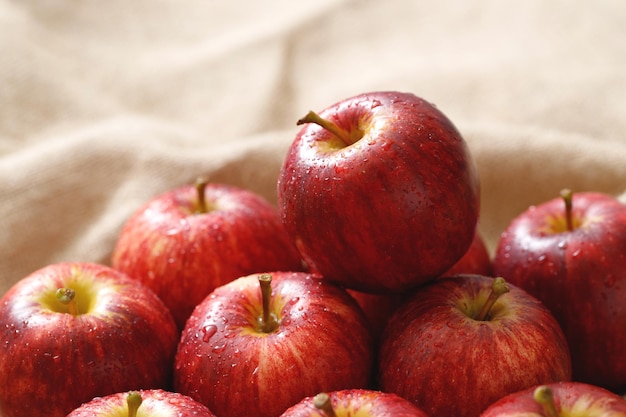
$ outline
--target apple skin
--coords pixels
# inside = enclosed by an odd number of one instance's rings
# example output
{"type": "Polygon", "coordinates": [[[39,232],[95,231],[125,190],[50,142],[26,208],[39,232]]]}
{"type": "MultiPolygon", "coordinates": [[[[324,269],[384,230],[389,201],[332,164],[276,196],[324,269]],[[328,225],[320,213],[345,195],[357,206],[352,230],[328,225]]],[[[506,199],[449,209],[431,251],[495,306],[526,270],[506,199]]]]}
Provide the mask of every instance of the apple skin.
{"type": "Polygon", "coordinates": [[[204,187],[206,203],[209,209],[204,213],[198,213],[198,195],[195,185],[185,185],[156,196],[137,210],[121,231],[112,256],[112,266],[139,280],[154,290],[170,309],[180,329],[197,304],[215,288],[238,277],[265,270],[281,270],[294,271],[303,269],[302,258],[280,220],[276,207],[252,191],[224,184],[210,183],[204,187]]]}
{"type": "Polygon", "coordinates": [[[460,274],[475,274],[489,276],[493,276],[493,263],[482,234],[477,230],[470,246],[464,255],[448,270],[441,276],[448,276],[460,274]]]}
{"type": "MultiPolygon", "coordinates": [[[[578,382],[557,382],[546,385],[552,389],[557,410],[562,416],[575,417],[626,417],[626,400],[618,395],[599,386],[578,382]]],[[[497,401],[481,413],[480,417],[544,417],[543,407],[534,399],[535,386],[527,389],[510,394],[497,401]]]]}
{"type": "Polygon", "coordinates": [[[131,389],[168,387],[170,383],[174,357],[179,335],[174,319],[159,298],[142,284],[107,266],[97,264],[68,262],[49,265],[18,281],[0,300],[0,408],[3,417],[65,417],[67,413],[93,397],[131,389]],[[67,306],[60,304],[55,297],[56,290],[61,287],[74,288],[81,315],[67,313],[67,306]]]}
{"type": "MultiPolygon", "coordinates": [[[[137,417],[216,417],[206,406],[198,402],[187,396],[181,394],[160,389],[136,390],[141,395],[142,401],[137,413],[137,417]]],[[[77,408],[67,415],[67,417],[117,417],[127,415],[128,411],[127,400],[128,392],[120,392],[101,397],[97,397],[77,408]]]]}
{"type": "Polygon", "coordinates": [[[472,318],[481,308],[491,291],[494,278],[468,274],[442,278],[422,287],[394,313],[385,329],[379,355],[379,389],[397,394],[409,400],[431,416],[475,417],[489,405],[506,394],[539,384],[571,379],[571,361],[565,337],[553,316],[538,300],[519,288],[510,284],[510,292],[501,295],[492,308],[490,319],[482,321],[472,318]]]}
{"type": "MultiPolygon", "coordinates": [[[[328,393],[334,411],[337,417],[351,417],[355,416],[368,417],[428,417],[426,413],[410,402],[394,394],[375,390],[365,389],[346,389],[328,393]]],[[[314,397],[310,397],[305,398],[285,411],[280,417],[328,417],[325,413],[314,405],[314,397]]]]}
{"type": "Polygon", "coordinates": [[[319,115],[350,134],[355,142],[347,146],[335,134],[315,123],[308,123],[300,130],[288,150],[279,174],[277,187],[278,207],[283,222],[295,241],[306,262],[323,276],[349,288],[365,292],[397,292],[416,287],[440,275],[461,258],[471,244],[479,213],[479,183],[475,164],[465,141],[449,119],[430,103],[410,93],[384,91],[363,94],[343,100],[323,110],[319,115]]]}
{"type": "MultiPolygon", "coordinates": [[[[405,291],[401,293],[366,293],[359,291],[348,289],[349,294],[355,299],[364,312],[370,324],[375,341],[379,340],[388,320],[395,310],[412,295],[412,291],[405,291]]],[[[493,274],[492,262],[482,235],[477,231],[470,247],[460,260],[455,265],[442,275],[442,277],[461,274],[475,274],[489,276],[493,274]]]]}
{"type": "Polygon", "coordinates": [[[562,327],[570,346],[573,364],[573,380],[601,386],[615,392],[626,390],[626,275],[626,207],[610,195],[594,192],[573,193],[572,216],[575,228],[568,232],[565,226],[565,204],[563,198],[558,197],[530,208],[513,219],[500,236],[494,256],[494,272],[508,281],[524,289],[542,301],[552,312],[562,327]]]}
{"type": "Polygon", "coordinates": [[[257,274],[241,277],[216,289],[199,304],[190,317],[182,334],[175,361],[174,390],[200,401],[221,417],[237,417],[247,415],[263,417],[275,417],[303,398],[320,392],[351,388],[365,388],[370,383],[373,366],[373,350],[371,338],[363,313],[345,290],[317,276],[301,272],[273,272],[271,310],[280,324],[274,332],[264,333],[256,327],[263,310],[257,274]]]}
{"type": "Polygon", "coordinates": [[[412,296],[412,292],[407,291],[402,293],[369,293],[348,289],[347,291],[357,302],[366,316],[376,347],[380,342],[381,336],[388,321],[396,309],[412,296]]]}

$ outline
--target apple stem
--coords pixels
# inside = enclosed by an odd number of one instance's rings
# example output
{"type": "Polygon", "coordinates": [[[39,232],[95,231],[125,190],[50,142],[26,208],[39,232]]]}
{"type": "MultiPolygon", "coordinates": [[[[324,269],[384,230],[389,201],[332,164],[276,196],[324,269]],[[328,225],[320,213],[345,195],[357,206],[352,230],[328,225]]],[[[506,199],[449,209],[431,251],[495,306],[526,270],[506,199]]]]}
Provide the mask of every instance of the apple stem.
{"type": "Polygon", "coordinates": [[[475,320],[482,321],[486,320],[493,306],[500,296],[510,291],[510,288],[506,282],[503,277],[498,277],[493,280],[492,288],[490,293],[486,301],[483,305],[480,311],[474,318],[475,320]]]}
{"type": "Polygon", "coordinates": [[[136,391],[132,391],[128,393],[126,400],[128,408],[128,417],[136,417],[139,408],[142,403],[142,397],[140,393],[136,391]]]}
{"type": "Polygon", "coordinates": [[[57,289],[56,294],[57,300],[68,307],[68,313],[74,316],[79,315],[78,305],[75,299],[75,291],[69,288],[62,287],[62,288],[57,289]]]}
{"type": "Polygon", "coordinates": [[[322,410],[327,417],[337,417],[335,413],[330,400],[330,396],[326,393],[318,393],[313,399],[313,404],[316,409],[322,410]]]}
{"type": "Polygon", "coordinates": [[[349,132],[341,128],[331,121],[323,118],[313,111],[309,111],[306,115],[297,121],[297,125],[301,125],[307,123],[313,123],[318,125],[327,130],[336,136],[347,146],[352,144],[357,141],[351,136],[349,132]]]}
{"type": "Polygon", "coordinates": [[[534,391],[533,396],[536,402],[542,405],[545,417],[559,417],[559,413],[557,410],[554,400],[554,396],[553,391],[550,387],[543,385],[537,387],[534,391]]]}
{"type": "Polygon", "coordinates": [[[209,180],[203,177],[196,178],[195,186],[197,194],[197,204],[196,213],[200,214],[207,213],[208,209],[206,202],[206,195],[205,190],[209,180]]]}
{"type": "Polygon", "coordinates": [[[258,278],[261,290],[263,310],[260,320],[260,330],[264,333],[270,333],[277,329],[278,323],[274,315],[271,314],[270,304],[272,293],[272,289],[271,284],[272,278],[271,274],[264,273],[259,275],[258,278]]]}
{"type": "Polygon", "coordinates": [[[566,226],[568,231],[573,231],[572,208],[573,192],[569,189],[563,189],[560,194],[565,204],[565,212],[566,226]]]}

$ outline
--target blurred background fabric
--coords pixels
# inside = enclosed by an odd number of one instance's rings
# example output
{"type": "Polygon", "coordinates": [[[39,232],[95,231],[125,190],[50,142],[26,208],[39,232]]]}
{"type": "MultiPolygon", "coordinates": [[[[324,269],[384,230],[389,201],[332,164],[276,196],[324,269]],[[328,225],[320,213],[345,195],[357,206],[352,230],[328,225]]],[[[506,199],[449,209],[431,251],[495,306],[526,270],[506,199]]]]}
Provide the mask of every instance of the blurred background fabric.
{"type": "Polygon", "coordinates": [[[294,122],[309,110],[320,110],[340,100],[367,91],[392,90],[411,92],[437,105],[455,124],[466,139],[478,165],[481,181],[481,228],[491,249],[507,223],[529,206],[558,196],[560,189],[595,190],[623,197],[626,186],[626,4],[621,0],[585,2],[530,0],[519,1],[493,0],[442,1],[408,0],[225,1],[112,0],[107,2],[81,1],[0,0],[0,292],[45,264],[67,260],[108,263],[112,247],[125,220],[147,199],[206,174],[211,180],[250,188],[275,202],[276,178],[286,150],[299,129],[294,122]]]}

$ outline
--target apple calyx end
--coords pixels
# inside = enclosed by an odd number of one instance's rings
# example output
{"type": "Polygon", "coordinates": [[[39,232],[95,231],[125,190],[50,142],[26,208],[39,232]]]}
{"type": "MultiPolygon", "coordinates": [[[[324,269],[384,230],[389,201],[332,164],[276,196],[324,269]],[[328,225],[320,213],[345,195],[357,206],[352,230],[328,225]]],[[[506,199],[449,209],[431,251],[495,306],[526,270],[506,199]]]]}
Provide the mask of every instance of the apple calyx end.
{"type": "Polygon", "coordinates": [[[533,392],[533,397],[535,401],[543,407],[545,417],[559,417],[559,414],[556,408],[553,390],[549,386],[543,385],[539,385],[533,392]]]}
{"type": "Polygon", "coordinates": [[[341,140],[345,146],[351,145],[360,139],[363,133],[359,132],[357,136],[346,130],[341,128],[331,121],[323,118],[314,111],[309,111],[305,116],[298,120],[296,124],[300,125],[308,123],[313,123],[318,125],[325,129],[341,140]]]}
{"type": "Polygon", "coordinates": [[[323,411],[326,417],[336,417],[336,414],[333,409],[329,394],[322,391],[313,397],[313,404],[316,409],[323,411]]]}
{"type": "Polygon", "coordinates": [[[57,289],[56,293],[56,297],[58,301],[62,304],[67,306],[69,314],[76,316],[80,314],[79,312],[77,303],[75,299],[76,292],[70,288],[63,287],[57,289]]]}
{"type": "Polygon", "coordinates": [[[272,276],[268,273],[263,273],[258,275],[258,280],[260,285],[263,309],[261,318],[259,317],[258,330],[263,333],[272,333],[278,328],[279,324],[275,316],[271,312],[271,306],[272,286],[271,288],[272,276]]]}
{"type": "Polygon", "coordinates": [[[141,394],[137,391],[131,391],[127,394],[126,401],[128,409],[128,417],[136,417],[139,408],[143,401],[141,394]]]}
{"type": "Polygon", "coordinates": [[[496,277],[493,281],[491,290],[487,299],[478,314],[474,316],[474,319],[478,321],[485,321],[489,319],[490,313],[493,306],[496,302],[500,296],[510,291],[510,287],[503,277],[496,277]]]}

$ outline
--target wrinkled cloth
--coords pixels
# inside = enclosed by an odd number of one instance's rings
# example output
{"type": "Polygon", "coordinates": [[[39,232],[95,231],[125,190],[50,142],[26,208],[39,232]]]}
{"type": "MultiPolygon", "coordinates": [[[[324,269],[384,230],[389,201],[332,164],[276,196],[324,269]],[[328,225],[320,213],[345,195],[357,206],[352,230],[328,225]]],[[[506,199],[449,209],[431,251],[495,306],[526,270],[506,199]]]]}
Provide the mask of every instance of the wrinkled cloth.
{"type": "Polygon", "coordinates": [[[564,0],[485,1],[343,0],[236,2],[217,1],[71,1],[0,0],[0,292],[39,267],[64,260],[108,263],[117,235],[130,215],[149,198],[201,176],[254,190],[275,203],[277,176],[286,151],[299,129],[294,122],[308,111],[322,109],[342,99],[367,91],[392,90],[411,92],[435,104],[453,121],[468,143],[477,164],[481,182],[480,229],[492,251],[506,224],[529,206],[556,197],[561,189],[602,191],[623,198],[626,185],[626,8],[621,0],[605,0],[573,4],[564,0]]]}

